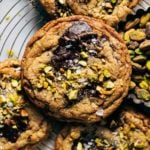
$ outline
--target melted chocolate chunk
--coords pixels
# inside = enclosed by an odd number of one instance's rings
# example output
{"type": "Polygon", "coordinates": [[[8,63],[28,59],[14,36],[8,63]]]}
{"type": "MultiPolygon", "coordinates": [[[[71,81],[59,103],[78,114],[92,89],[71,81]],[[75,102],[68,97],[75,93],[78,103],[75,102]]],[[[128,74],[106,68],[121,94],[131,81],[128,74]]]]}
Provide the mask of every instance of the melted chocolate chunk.
{"type": "Polygon", "coordinates": [[[86,96],[98,97],[99,96],[99,92],[95,90],[97,89],[96,88],[98,84],[99,83],[89,83],[89,84],[80,90],[78,94],[78,100],[81,100],[82,99],[86,96]]]}
{"type": "Polygon", "coordinates": [[[67,33],[66,34],[67,36],[71,38],[78,35],[82,33],[88,32],[92,32],[92,29],[91,28],[86,22],[82,21],[75,21],[71,27],[69,28],[67,33]]]}
{"type": "Polygon", "coordinates": [[[0,125],[0,137],[4,137],[5,138],[9,141],[13,143],[16,142],[20,134],[26,130],[27,128],[27,122],[25,121],[28,121],[28,118],[19,116],[15,116],[9,120],[8,119],[6,124],[5,122],[1,127],[0,125]],[[11,123],[13,122],[16,124],[11,123]]]}
{"type": "Polygon", "coordinates": [[[92,32],[92,30],[90,26],[85,22],[81,21],[77,21],[73,23],[73,24],[64,34],[59,40],[59,45],[55,51],[54,50],[54,55],[51,62],[52,64],[57,70],[62,67],[62,68],[67,69],[74,66],[75,65],[72,60],[75,59],[79,59],[80,57],[80,55],[79,54],[81,50],[86,50],[86,45],[92,43],[93,38],[95,42],[97,38],[97,34],[92,32]],[[85,43],[86,43],[88,44],[85,45],[85,43]]]}

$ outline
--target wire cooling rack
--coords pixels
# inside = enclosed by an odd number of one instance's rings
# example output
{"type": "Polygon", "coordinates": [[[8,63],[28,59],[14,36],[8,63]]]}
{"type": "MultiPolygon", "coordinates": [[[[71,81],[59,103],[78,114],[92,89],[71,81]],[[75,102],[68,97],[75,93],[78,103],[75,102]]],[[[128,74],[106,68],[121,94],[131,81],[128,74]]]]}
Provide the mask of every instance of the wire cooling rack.
{"type": "MultiPolygon", "coordinates": [[[[47,20],[44,19],[48,17],[43,17],[43,13],[44,13],[40,7],[37,3],[37,0],[0,0],[0,61],[4,60],[9,57],[14,57],[21,58],[24,52],[26,45],[28,41],[31,37],[47,20]]],[[[54,143],[55,133],[52,133],[48,139],[49,140],[45,141],[37,146],[37,150],[52,150],[55,148],[53,147],[54,143]]],[[[133,10],[136,11],[139,9],[142,9],[147,10],[148,7],[150,7],[150,0],[141,0],[141,3],[133,10]]]]}

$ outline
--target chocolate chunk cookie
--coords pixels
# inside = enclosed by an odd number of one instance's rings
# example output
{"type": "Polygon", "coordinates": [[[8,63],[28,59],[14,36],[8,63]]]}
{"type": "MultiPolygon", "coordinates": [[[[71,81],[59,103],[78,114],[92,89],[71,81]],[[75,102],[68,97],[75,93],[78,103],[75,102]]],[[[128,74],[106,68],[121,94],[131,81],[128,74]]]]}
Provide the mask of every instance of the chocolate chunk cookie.
{"type": "Polygon", "coordinates": [[[86,15],[91,16],[97,18],[103,19],[107,24],[113,25],[126,18],[126,16],[132,12],[132,8],[133,8],[137,5],[140,0],[98,0],[40,0],[42,5],[44,6],[48,13],[58,16],[67,16],[72,14],[81,15],[86,15]]]}
{"type": "Polygon", "coordinates": [[[0,149],[3,150],[17,150],[29,148],[45,138],[47,134],[47,133],[50,128],[48,124],[44,119],[24,98],[22,94],[20,76],[20,62],[17,60],[13,59],[9,59],[5,61],[0,63],[0,149]]]}
{"type": "Polygon", "coordinates": [[[133,99],[133,100],[136,104],[143,103],[150,111],[150,13],[148,12],[143,12],[143,16],[142,14],[141,17],[137,16],[132,17],[132,20],[130,20],[126,23],[125,24],[124,28],[125,32],[124,31],[123,37],[128,47],[132,62],[132,66],[133,70],[132,75],[131,89],[130,93],[129,98],[133,99]]]}
{"type": "Polygon", "coordinates": [[[132,110],[127,110],[120,113],[122,114],[117,114],[118,118],[116,117],[103,122],[103,124],[95,125],[91,127],[75,126],[69,126],[63,129],[57,137],[55,143],[55,150],[139,150],[149,150],[150,146],[150,118],[136,112],[132,110]]]}
{"type": "Polygon", "coordinates": [[[39,0],[39,1],[44,8],[47,12],[49,14],[53,17],[57,17],[56,18],[60,17],[64,17],[72,15],[73,13],[70,7],[67,5],[66,0],[39,0]]]}
{"type": "Polygon", "coordinates": [[[115,30],[102,22],[102,21],[92,18],[84,16],[70,16],[72,17],[61,18],[54,21],[50,22],[34,35],[28,44],[22,61],[22,83],[26,92],[31,98],[32,102],[44,110],[51,116],[69,121],[90,122],[96,122],[108,116],[119,106],[123,99],[127,94],[130,81],[131,67],[129,54],[124,42],[115,30]]]}
{"type": "Polygon", "coordinates": [[[112,25],[113,25],[126,18],[126,16],[132,12],[132,8],[136,6],[140,0],[104,0],[66,0],[67,2],[67,3],[73,11],[73,13],[80,15],[85,15],[94,16],[92,17],[103,19],[107,24],[112,25]]]}

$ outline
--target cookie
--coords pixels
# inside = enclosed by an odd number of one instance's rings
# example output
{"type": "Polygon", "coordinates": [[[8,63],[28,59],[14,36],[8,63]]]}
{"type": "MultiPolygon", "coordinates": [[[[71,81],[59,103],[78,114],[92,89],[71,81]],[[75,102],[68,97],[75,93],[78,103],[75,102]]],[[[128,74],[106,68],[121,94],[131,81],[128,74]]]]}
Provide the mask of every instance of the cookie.
{"type": "Polygon", "coordinates": [[[34,107],[29,104],[23,96],[21,87],[20,74],[20,63],[18,60],[14,59],[9,59],[5,61],[0,63],[0,149],[3,150],[12,150],[29,149],[34,145],[42,140],[46,138],[48,130],[49,131],[50,131],[50,127],[46,121],[44,120],[43,116],[36,111],[34,107]]]}
{"type": "Polygon", "coordinates": [[[97,18],[103,19],[106,23],[110,25],[114,25],[118,23],[120,21],[125,19],[127,15],[132,13],[132,8],[133,8],[138,4],[140,0],[130,0],[132,1],[126,0],[84,0],[40,0],[41,4],[42,4],[49,14],[52,14],[59,17],[66,16],[74,14],[79,15],[86,15],[91,16],[97,18]]]}
{"type": "Polygon", "coordinates": [[[121,113],[122,114],[116,114],[115,119],[113,118],[110,119],[106,121],[101,124],[94,125],[90,127],[79,126],[68,126],[61,131],[57,137],[55,143],[55,150],[138,150],[136,149],[145,150],[149,150],[150,144],[150,118],[143,115],[133,110],[126,110],[121,113]]]}
{"type": "Polygon", "coordinates": [[[149,52],[150,46],[150,13],[148,12],[143,12],[139,14],[141,15],[132,16],[132,20],[127,21],[124,26],[124,30],[125,30],[123,34],[123,38],[125,41],[129,50],[130,55],[132,62],[132,69],[133,67],[132,76],[132,82],[131,82],[129,98],[133,99],[133,102],[137,104],[144,104],[145,107],[150,110],[150,63],[150,50],[149,52]]]}
{"type": "Polygon", "coordinates": [[[31,101],[41,108],[46,111],[46,113],[53,117],[69,121],[88,122],[96,122],[110,115],[119,106],[123,99],[127,94],[130,81],[131,67],[129,54],[124,42],[116,31],[101,21],[85,16],[70,16],[72,17],[61,18],[54,21],[50,22],[35,34],[28,44],[22,61],[22,83],[26,92],[30,97],[31,101]]]}
{"type": "Polygon", "coordinates": [[[133,8],[137,5],[140,0],[104,0],[66,0],[68,5],[69,5],[72,10],[74,14],[81,15],[86,15],[91,16],[97,18],[103,19],[106,23],[110,25],[114,25],[118,23],[120,21],[125,19],[127,15],[132,13],[132,8],[133,8]]]}
{"type": "Polygon", "coordinates": [[[67,4],[65,0],[39,0],[40,4],[41,4],[48,14],[50,14],[51,17],[56,17],[54,18],[63,17],[69,16],[74,14],[73,13],[71,9],[67,4]]]}

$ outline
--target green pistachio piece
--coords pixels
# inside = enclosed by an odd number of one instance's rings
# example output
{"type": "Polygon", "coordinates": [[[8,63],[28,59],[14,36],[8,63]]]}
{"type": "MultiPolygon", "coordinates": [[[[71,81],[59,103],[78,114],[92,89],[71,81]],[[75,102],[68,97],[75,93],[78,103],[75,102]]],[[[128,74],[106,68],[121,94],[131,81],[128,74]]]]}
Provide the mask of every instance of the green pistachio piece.
{"type": "Polygon", "coordinates": [[[150,99],[150,94],[147,90],[143,89],[137,89],[136,91],[137,97],[146,101],[149,101],[150,99]]]}
{"type": "Polygon", "coordinates": [[[146,143],[139,141],[135,141],[134,146],[134,147],[139,149],[144,148],[146,147],[146,143]]]}
{"type": "Polygon", "coordinates": [[[37,83],[36,87],[39,89],[41,89],[43,87],[42,83],[38,82],[40,83],[37,83]]]}
{"type": "Polygon", "coordinates": [[[131,122],[130,127],[131,129],[135,129],[137,127],[132,123],[131,122]]]}
{"type": "Polygon", "coordinates": [[[149,59],[146,63],[146,67],[150,72],[150,61],[149,59]]]}
{"type": "Polygon", "coordinates": [[[139,48],[144,52],[149,51],[150,47],[150,40],[145,40],[140,44],[139,48]]]}
{"type": "Polygon", "coordinates": [[[85,52],[83,51],[80,53],[81,57],[85,59],[86,58],[88,58],[88,54],[85,52]]]}
{"type": "Polygon", "coordinates": [[[17,95],[13,95],[11,94],[9,95],[9,99],[14,105],[16,103],[18,98],[17,95]]]}
{"type": "Polygon", "coordinates": [[[40,64],[39,67],[41,69],[43,69],[47,66],[44,64],[40,64]]]}
{"type": "Polygon", "coordinates": [[[139,86],[143,89],[147,90],[149,87],[148,83],[145,81],[143,81],[139,83],[139,86]]]}
{"type": "Polygon", "coordinates": [[[76,150],[83,150],[83,147],[81,142],[78,142],[76,150]]]}
{"type": "Polygon", "coordinates": [[[101,139],[97,138],[96,137],[95,142],[98,147],[103,146],[101,139]]]}
{"type": "Polygon", "coordinates": [[[6,84],[7,83],[3,82],[1,84],[2,89],[5,89],[6,88],[6,84]]]}
{"type": "Polygon", "coordinates": [[[132,81],[130,83],[130,90],[134,89],[136,87],[136,83],[132,81]]]}
{"type": "Polygon", "coordinates": [[[86,67],[87,66],[87,62],[82,60],[80,60],[79,63],[81,66],[86,67]]]}
{"type": "Polygon", "coordinates": [[[111,75],[109,71],[105,69],[103,72],[104,77],[109,78],[111,77],[111,75]]]}
{"type": "Polygon", "coordinates": [[[14,55],[14,51],[11,49],[10,49],[7,51],[8,57],[13,57],[14,55]]]}
{"type": "Polygon", "coordinates": [[[110,89],[114,88],[114,83],[110,80],[106,81],[105,81],[103,85],[105,87],[103,88],[110,89]]]}
{"type": "Polygon", "coordinates": [[[68,69],[66,73],[67,79],[70,79],[72,74],[71,70],[68,69]]]}
{"type": "Polygon", "coordinates": [[[132,29],[128,30],[128,31],[124,33],[123,39],[124,39],[126,43],[129,43],[130,41],[130,33],[134,32],[135,30],[136,29],[132,29]]]}
{"type": "Polygon", "coordinates": [[[44,68],[44,72],[47,74],[52,68],[51,66],[48,66],[44,68]]]}
{"type": "Polygon", "coordinates": [[[141,55],[135,57],[134,56],[133,61],[139,63],[145,62],[147,58],[145,56],[141,55]]]}
{"type": "Polygon", "coordinates": [[[54,73],[51,71],[50,70],[47,74],[47,76],[52,77],[50,78],[54,78],[54,73]]]}
{"type": "Polygon", "coordinates": [[[139,55],[143,54],[140,48],[136,48],[138,49],[135,49],[135,53],[139,55]]]}
{"type": "Polygon", "coordinates": [[[141,41],[145,39],[146,37],[146,36],[145,32],[142,31],[137,29],[137,30],[134,31],[129,34],[131,40],[137,41],[141,41]]]}
{"type": "Polygon", "coordinates": [[[6,101],[5,100],[5,99],[3,95],[0,95],[0,104],[6,101]]]}
{"type": "Polygon", "coordinates": [[[118,0],[111,0],[111,1],[114,5],[117,1],[118,0]]]}
{"type": "Polygon", "coordinates": [[[18,81],[14,79],[12,79],[11,82],[12,87],[15,87],[15,89],[18,85],[18,81]]]}
{"type": "Polygon", "coordinates": [[[48,82],[44,82],[43,84],[43,88],[46,88],[44,89],[48,88],[48,82]]]}
{"type": "Polygon", "coordinates": [[[146,24],[150,19],[150,13],[146,13],[148,14],[143,15],[140,20],[140,26],[142,27],[146,25],[146,24]]]}
{"type": "Polygon", "coordinates": [[[135,54],[136,53],[132,50],[128,50],[130,56],[134,56],[135,54]]]}
{"type": "Polygon", "coordinates": [[[73,100],[77,99],[78,91],[79,90],[70,90],[67,95],[69,99],[69,100],[73,100]]]}
{"type": "Polygon", "coordinates": [[[22,84],[19,84],[16,89],[18,90],[16,91],[21,91],[22,90],[21,85],[22,84]]]}

